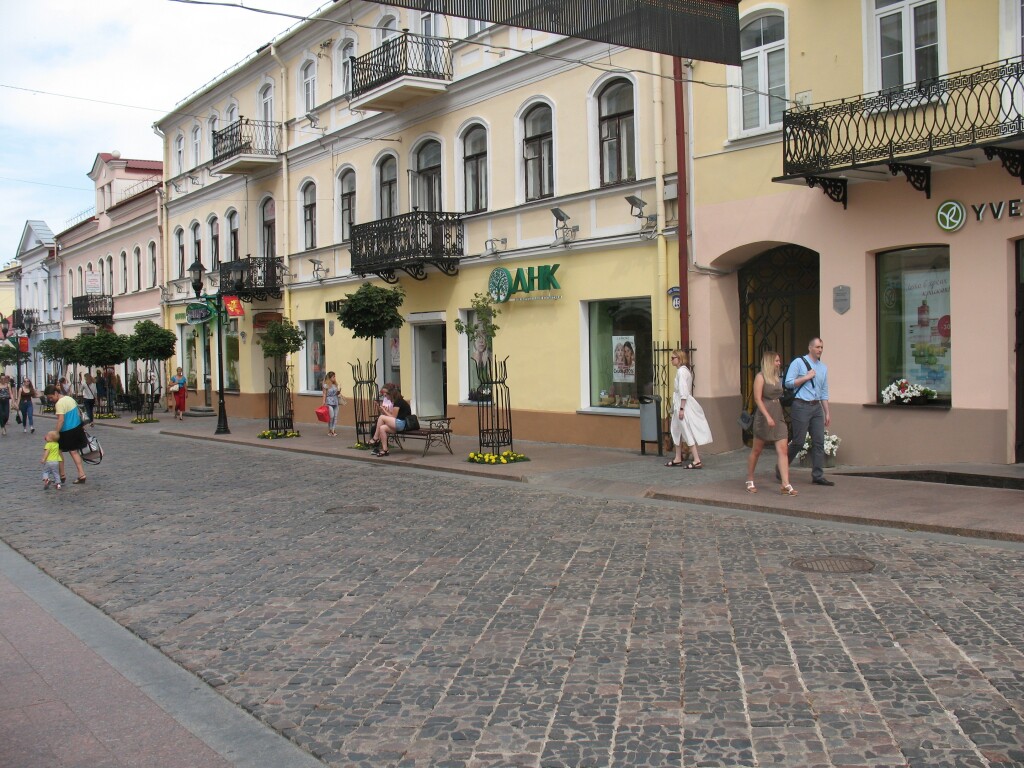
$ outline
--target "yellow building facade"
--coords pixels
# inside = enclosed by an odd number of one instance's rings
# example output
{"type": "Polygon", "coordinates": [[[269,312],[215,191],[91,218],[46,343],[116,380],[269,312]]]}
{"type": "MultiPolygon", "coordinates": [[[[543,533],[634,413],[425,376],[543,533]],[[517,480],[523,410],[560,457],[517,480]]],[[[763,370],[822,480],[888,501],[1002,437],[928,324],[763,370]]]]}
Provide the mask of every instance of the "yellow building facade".
{"type": "MultiPolygon", "coordinates": [[[[303,22],[185,101],[155,125],[164,138],[166,202],[164,216],[166,320],[179,336],[179,356],[196,398],[216,389],[216,326],[187,324],[188,305],[195,302],[188,269],[198,259],[205,269],[203,295],[239,295],[246,312],[224,326],[224,383],[230,415],[266,416],[270,369],[258,343],[268,320],[286,318],[306,331],[306,347],[289,360],[297,424],[313,422],[324,373],[336,370],[344,394],[353,388],[352,365],[374,360],[376,382],[397,381],[419,416],[447,415],[459,434],[477,433],[475,344],[455,330],[455,320],[470,321],[474,294],[492,292],[500,298],[499,331],[488,354],[507,363],[515,438],[632,447],[640,440],[640,398],[669,386],[668,349],[680,339],[676,137],[672,60],[662,55],[430,14],[358,3],[336,3],[315,20],[303,22]],[[337,305],[366,282],[403,288],[403,327],[375,344],[356,339],[337,321],[337,305]]],[[[352,424],[352,411],[341,410],[341,422],[352,424]]]]}

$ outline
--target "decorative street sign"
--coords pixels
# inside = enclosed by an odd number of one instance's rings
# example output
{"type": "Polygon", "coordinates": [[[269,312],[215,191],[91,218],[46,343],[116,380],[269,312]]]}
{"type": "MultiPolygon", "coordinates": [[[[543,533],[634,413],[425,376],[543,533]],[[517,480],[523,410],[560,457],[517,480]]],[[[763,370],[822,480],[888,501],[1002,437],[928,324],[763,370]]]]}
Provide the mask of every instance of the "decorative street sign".
{"type": "Polygon", "coordinates": [[[186,306],[186,315],[185,319],[187,324],[192,325],[201,325],[209,321],[213,314],[212,310],[205,304],[192,303],[186,306]]]}

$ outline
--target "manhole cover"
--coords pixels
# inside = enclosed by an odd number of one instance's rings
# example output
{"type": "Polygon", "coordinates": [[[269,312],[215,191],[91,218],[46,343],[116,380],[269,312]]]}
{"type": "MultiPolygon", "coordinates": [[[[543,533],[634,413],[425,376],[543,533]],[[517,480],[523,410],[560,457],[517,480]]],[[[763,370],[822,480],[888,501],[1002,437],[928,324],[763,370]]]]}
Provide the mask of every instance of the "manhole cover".
{"type": "Polygon", "coordinates": [[[345,505],[325,509],[324,514],[336,514],[340,515],[357,514],[370,514],[377,513],[381,511],[378,506],[370,505],[345,505]]]}
{"type": "Polygon", "coordinates": [[[864,573],[871,572],[875,566],[874,562],[866,558],[846,556],[826,556],[828,557],[804,558],[795,559],[789,564],[795,569],[807,572],[832,573],[864,573]]]}

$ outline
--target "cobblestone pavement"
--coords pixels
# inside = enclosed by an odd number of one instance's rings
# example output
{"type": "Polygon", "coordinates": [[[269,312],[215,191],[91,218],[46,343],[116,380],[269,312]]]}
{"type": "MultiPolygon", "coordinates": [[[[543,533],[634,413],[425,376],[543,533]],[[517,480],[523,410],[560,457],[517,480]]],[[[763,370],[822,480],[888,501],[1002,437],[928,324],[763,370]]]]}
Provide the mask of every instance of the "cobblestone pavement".
{"type": "Polygon", "coordinates": [[[626,499],[310,455],[300,455],[110,429],[103,434],[107,457],[83,485],[45,493],[38,482],[38,452],[2,444],[8,493],[0,510],[0,537],[52,575],[236,702],[332,766],[921,766],[1024,766],[1024,558],[1021,547],[747,515],[639,499],[626,499]],[[793,558],[864,557],[877,564],[870,574],[806,573],[790,566],[793,558]]]}

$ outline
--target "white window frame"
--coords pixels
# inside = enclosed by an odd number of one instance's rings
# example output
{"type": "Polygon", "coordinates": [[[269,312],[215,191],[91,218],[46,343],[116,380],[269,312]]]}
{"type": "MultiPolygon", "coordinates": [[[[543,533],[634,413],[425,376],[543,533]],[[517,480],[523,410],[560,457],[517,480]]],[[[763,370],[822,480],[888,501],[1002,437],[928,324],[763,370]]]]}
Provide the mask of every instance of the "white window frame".
{"type": "Polygon", "coordinates": [[[128,254],[126,250],[121,250],[119,258],[120,262],[120,267],[121,283],[120,294],[127,294],[129,287],[128,254]]]}
{"type": "Polygon", "coordinates": [[[194,125],[191,131],[191,141],[192,159],[193,167],[200,165],[202,161],[202,129],[200,125],[194,125]]]}
{"type": "Polygon", "coordinates": [[[552,195],[548,197],[540,197],[528,202],[534,202],[551,199],[558,196],[559,184],[559,147],[558,112],[555,103],[546,97],[531,98],[521,106],[514,116],[515,162],[516,184],[516,201],[518,206],[527,203],[526,194],[525,161],[524,153],[525,145],[525,118],[528,112],[536,106],[542,104],[548,106],[551,111],[552,139],[552,195]]]}
{"type": "Polygon", "coordinates": [[[999,53],[999,59],[1014,57],[1024,53],[1024,18],[1022,18],[1022,7],[1024,0],[1000,0],[1000,8],[999,12],[1000,18],[999,53]]]}
{"type": "Polygon", "coordinates": [[[339,243],[348,243],[351,238],[351,226],[355,225],[357,219],[356,212],[359,178],[354,167],[350,165],[345,165],[339,171],[335,179],[337,205],[335,207],[336,218],[335,227],[335,241],[339,243]],[[352,218],[348,234],[345,230],[344,210],[342,204],[345,194],[342,184],[343,179],[351,172],[354,183],[354,190],[352,194],[352,218]]]}
{"type": "Polygon", "coordinates": [[[143,288],[142,256],[141,245],[136,245],[133,250],[133,256],[135,271],[135,292],[139,291],[143,288]]]}
{"type": "Polygon", "coordinates": [[[184,157],[185,153],[185,138],[183,134],[179,133],[175,138],[174,147],[174,154],[175,172],[177,176],[183,173],[185,169],[184,165],[185,161],[184,157]]]}
{"type": "Polygon", "coordinates": [[[312,250],[316,248],[318,243],[317,232],[317,218],[318,214],[317,205],[317,190],[318,186],[315,180],[311,178],[306,178],[300,183],[298,191],[298,220],[300,224],[298,235],[299,239],[298,250],[312,250]],[[310,222],[306,221],[307,206],[312,205],[312,217],[310,222]],[[312,203],[307,202],[307,195],[312,189],[312,203]]]}
{"type": "MultiPolygon", "coordinates": [[[[863,0],[864,26],[864,40],[865,92],[882,91],[881,66],[881,51],[879,21],[881,17],[891,15],[901,6],[906,17],[903,29],[905,51],[908,40],[913,47],[913,29],[909,21],[912,17],[912,8],[934,2],[936,6],[938,45],[938,75],[947,72],[947,44],[945,0],[903,0],[889,7],[876,12],[875,7],[875,0],[863,0]]],[[[908,73],[913,75],[915,67],[915,57],[904,55],[904,75],[905,85],[909,87],[916,82],[913,76],[908,79],[908,73]]]]}
{"type": "Polygon", "coordinates": [[[300,102],[300,110],[303,115],[313,111],[317,105],[316,91],[317,85],[317,59],[311,58],[302,63],[299,70],[299,87],[298,91],[300,102]]]}
{"type": "Polygon", "coordinates": [[[491,147],[491,140],[492,136],[489,124],[480,118],[474,117],[461,126],[457,133],[458,139],[455,145],[455,192],[458,203],[457,210],[469,213],[482,213],[491,209],[491,164],[492,160],[491,147]],[[469,212],[466,203],[466,165],[465,140],[469,132],[478,128],[484,130],[486,146],[485,181],[483,188],[483,193],[486,204],[481,211],[469,212]]]}
{"type": "MultiPolygon", "coordinates": [[[[760,97],[759,104],[759,124],[756,128],[743,129],[743,83],[741,66],[730,66],[725,69],[728,88],[728,134],[730,142],[753,137],[761,137],[777,135],[781,137],[782,121],[775,123],[769,123],[768,99],[767,95],[760,97]]],[[[740,19],[740,28],[762,17],[772,15],[782,15],[785,32],[782,40],[753,50],[750,54],[741,53],[743,59],[758,56],[758,90],[762,93],[767,94],[767,55],[780,49],[784,50],[784,58],[786,99],[790,98],[790,49],[789,40],[790,22],[787,7],[773,4],[756,6],[740,19]]]]}
{"type": "Polygon", "coordinates": [[[335,96],[350,96],[353,83],[353,68],[350,56],[354,59],[357,55],[357,41],[350,37],[344,37],[340,41],[335,54],[338,72],[335,96]],[[346,53],[350,48],[350,53],[346,53]]]}

